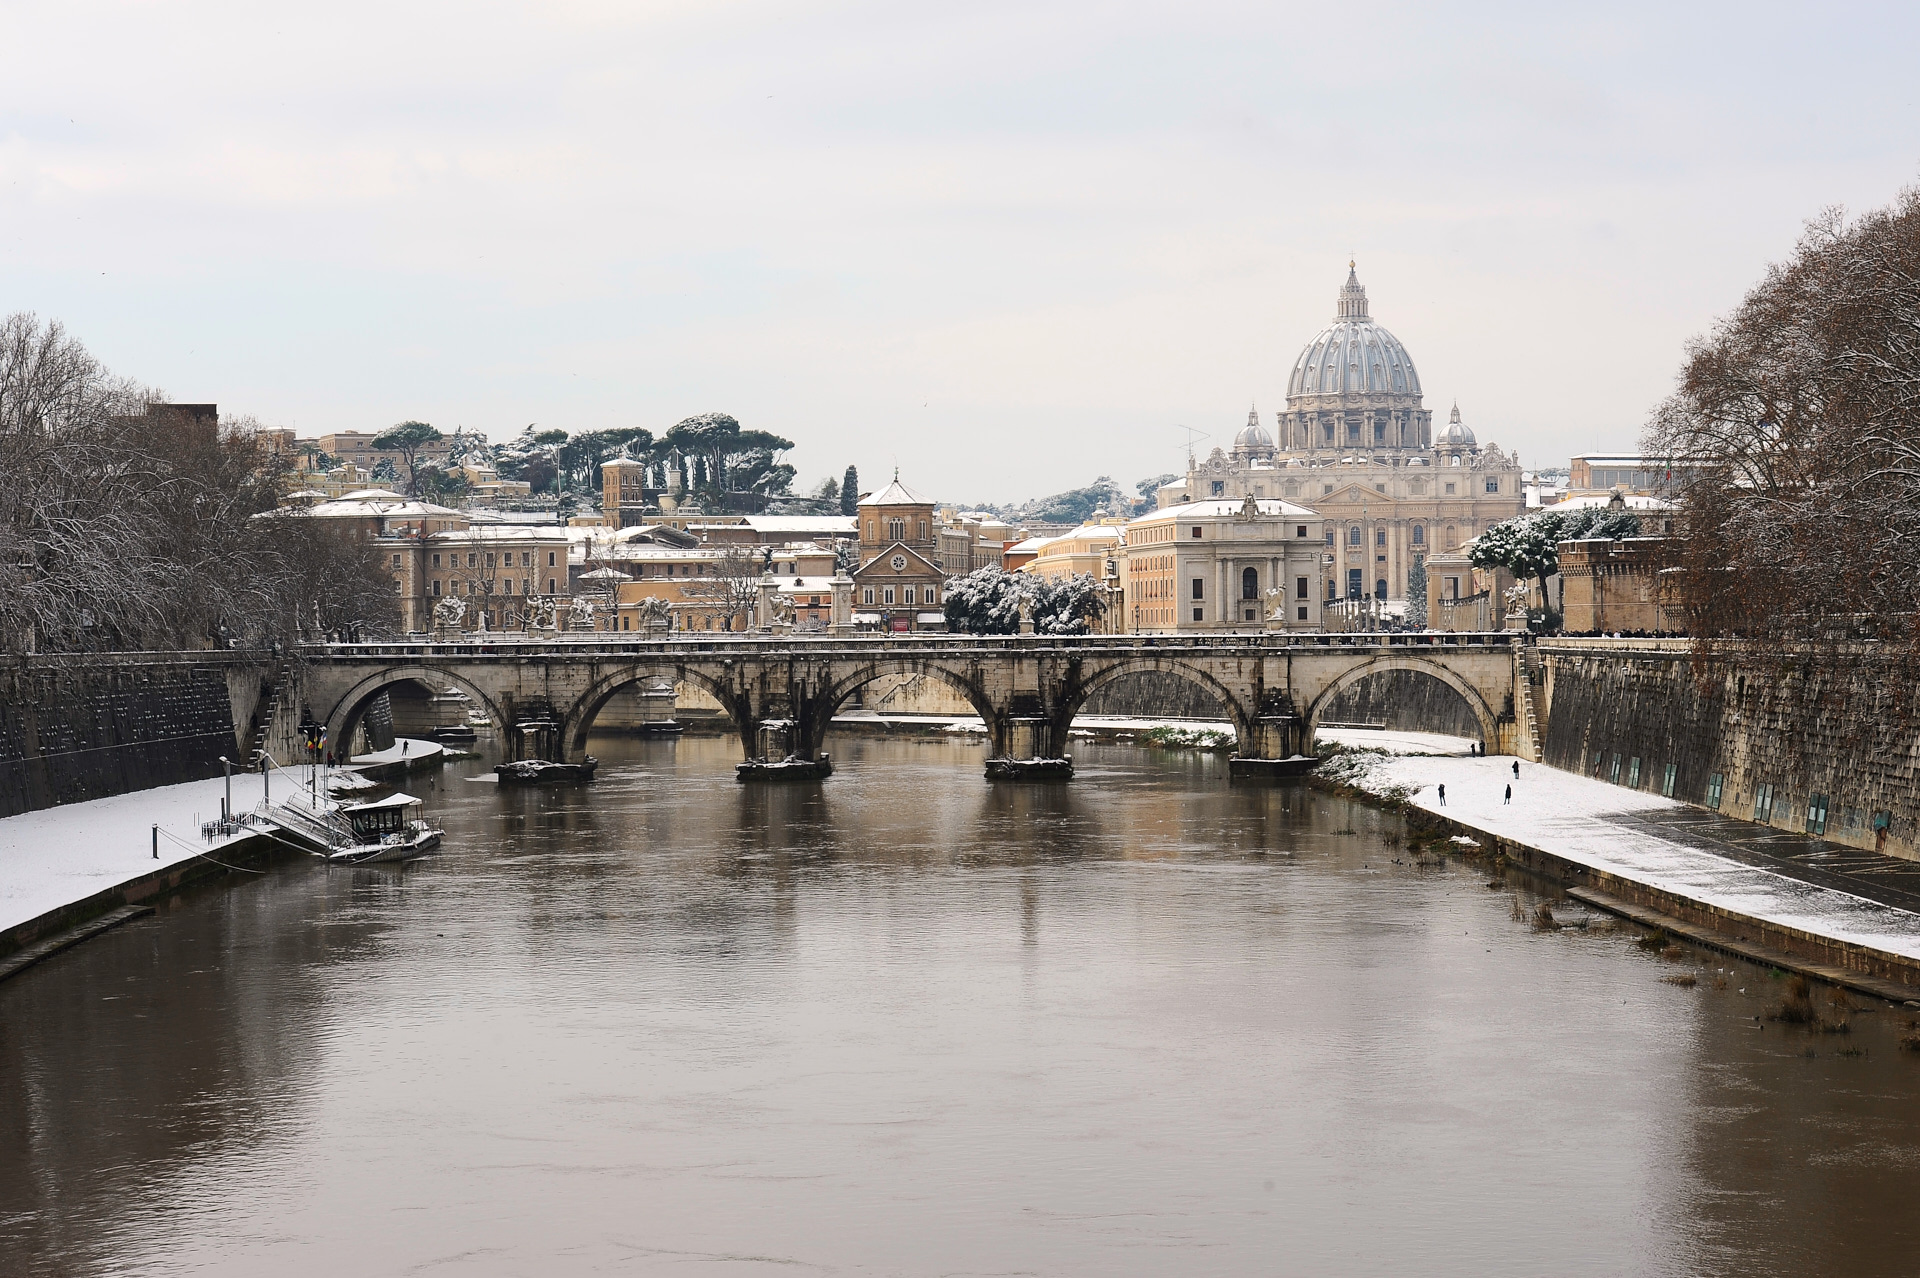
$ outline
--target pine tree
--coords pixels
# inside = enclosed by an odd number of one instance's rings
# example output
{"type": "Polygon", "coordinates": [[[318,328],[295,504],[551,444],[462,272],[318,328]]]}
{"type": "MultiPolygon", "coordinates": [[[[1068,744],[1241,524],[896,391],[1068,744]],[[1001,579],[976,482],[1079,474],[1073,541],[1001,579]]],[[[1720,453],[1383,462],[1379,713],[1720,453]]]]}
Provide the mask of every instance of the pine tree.
{"type": "Polygon", "coordinates": [[[1408,574],[1406,623],[1411,629],[1422,630],[1428,628],[1428,586],[1424,555],[1414,555],[1408,574]]]}
{"type": "Polygon", "coordinates": [[[850,464],[846,469],[840,488],[840,508],[842,516],[851,517],[856,515],[859,495],[859,481],[856,467],[850,464]]]}

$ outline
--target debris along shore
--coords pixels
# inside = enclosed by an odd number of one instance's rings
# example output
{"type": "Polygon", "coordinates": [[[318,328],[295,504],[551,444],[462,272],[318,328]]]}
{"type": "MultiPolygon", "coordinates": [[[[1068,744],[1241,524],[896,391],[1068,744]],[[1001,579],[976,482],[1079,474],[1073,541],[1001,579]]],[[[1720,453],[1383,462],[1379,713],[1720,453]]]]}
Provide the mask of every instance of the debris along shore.
{"type": "Polygon", "coordinates": [[[1484,851],[1561,882],[1576,900],[1652,925],[1668,919],[1704,942],[1807,972],[1826,980],[1841,980],[1883,997],[1920,997],[1920,903],[1903,892],[1767,855],[1733,840],[1761,829],[1665,798],[1537,764],[1506,757],[1410,756],[1350,748],[1325,763],[1315,783],[1345,789],[1417,812],[1425,821],[1469,835],[1484,851]]]}

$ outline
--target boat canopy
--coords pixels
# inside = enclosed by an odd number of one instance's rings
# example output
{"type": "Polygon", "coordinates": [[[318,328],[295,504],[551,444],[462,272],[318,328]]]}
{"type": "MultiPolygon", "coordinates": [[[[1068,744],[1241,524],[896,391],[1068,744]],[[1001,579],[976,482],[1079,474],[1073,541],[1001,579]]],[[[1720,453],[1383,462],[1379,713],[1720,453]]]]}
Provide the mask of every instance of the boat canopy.
{"type": "Polygon", "coordinates": [[[383,799],[344,806],[342,810],[347,813],[364,812],[401,808],[422,804],[424,800],[402,793],[396,793],[383,799]]]}

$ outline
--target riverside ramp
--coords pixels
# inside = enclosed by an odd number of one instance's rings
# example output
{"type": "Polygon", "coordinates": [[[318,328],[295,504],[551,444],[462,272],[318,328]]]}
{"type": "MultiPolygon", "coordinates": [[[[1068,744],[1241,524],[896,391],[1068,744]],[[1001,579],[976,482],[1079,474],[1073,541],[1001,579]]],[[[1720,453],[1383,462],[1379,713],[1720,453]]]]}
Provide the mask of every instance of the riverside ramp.
{"type": "Polygon", "coordinates": [[[1890,998],[1920,999],[1920,894],[1899,886],[1907,864],[1826,845],[1850,872],[1822,868],[1823,844],[1784,832],[1715,816],[1687,804],[1534,763],[1520,762],[1516,778],[1512,756],[1444,757],[1364,753],[1343,755],[1328,776],[1386,800],[1400,800],[1458,828],[1490,851],[1568,884],[1570,895],[1652,926],[1672,921],[1691,938],[1890,998]],[[1767,852],[1764,845],[1784,841],[1812,851],[1797,860],[1767,852]]]}

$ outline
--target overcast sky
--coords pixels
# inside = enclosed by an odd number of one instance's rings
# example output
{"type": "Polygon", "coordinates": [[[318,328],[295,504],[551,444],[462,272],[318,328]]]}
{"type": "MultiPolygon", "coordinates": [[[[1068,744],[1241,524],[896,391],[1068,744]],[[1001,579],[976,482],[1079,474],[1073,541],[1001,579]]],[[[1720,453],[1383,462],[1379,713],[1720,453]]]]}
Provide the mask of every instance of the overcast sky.
{"type": "Polygon", "coordinates": [[[1824,204],[1869,208],[1920,177],[1916,7],[1583,5],[1544,18],[1535,6],[992,4],[108,4],[0,2],[0,308],[59,317],[118,372],[310,435],[416,418],[506,439],[524,427],[652,427],[716,409],[790,437],[804,484],[857,464],[868,483],[891,471],[942,500],[1017,500],[1111,475],[1127,483],[1183,465],[1185,425],[1225,442],[1256,400],[1270,428],[1297,351],[1329,318],[1352,253],[1375,315],[1409,347],[1438,420],[1456,398],[1473,429],[1542,466],[1590,449],[1631,447],[1692,336],[1725,312],[1824,204]]]}

